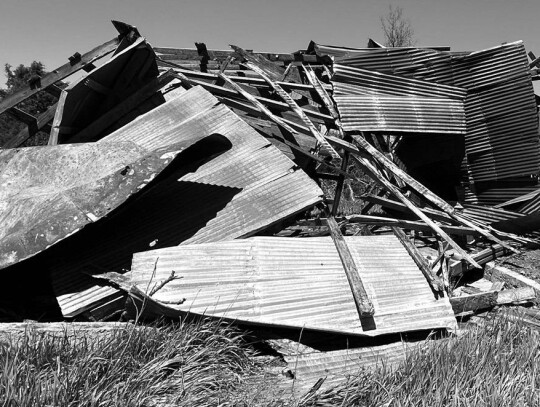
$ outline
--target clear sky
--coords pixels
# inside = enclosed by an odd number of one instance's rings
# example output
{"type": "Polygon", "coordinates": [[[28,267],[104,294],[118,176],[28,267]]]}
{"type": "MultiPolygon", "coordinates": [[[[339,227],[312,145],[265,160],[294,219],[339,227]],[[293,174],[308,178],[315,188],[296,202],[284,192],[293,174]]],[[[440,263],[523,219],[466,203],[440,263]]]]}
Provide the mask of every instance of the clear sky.
{"type": "MultiPolygon", "coordinates": [[[[379,17],[386,13],[390,4],[402,7],[406,18],[410,19],[419,45],[449,45],[454,50],[475,50],[517,40],[524,40],[526,48],[540,55],[540,0],[287,0],[83,0],[0,0],[0,67],[7,63],[12,65],[27,64],[34,60],[42,61],[48,70],[64,64],[69,56],[76,52],[82,53],[114,37],[116,32],[109,20],[114,19],[135,25],[152,45],[167,47],[194,47],[194,42],[205,42],[210,49],[227,49],[229,43],[258,51],[286,52],[306,48],[311,39],[322,44],[364,47],[369,37],[383,41],[379,17]]],[[[0,86],[4,86],[5,78],[0,75],[0,86]]]]}

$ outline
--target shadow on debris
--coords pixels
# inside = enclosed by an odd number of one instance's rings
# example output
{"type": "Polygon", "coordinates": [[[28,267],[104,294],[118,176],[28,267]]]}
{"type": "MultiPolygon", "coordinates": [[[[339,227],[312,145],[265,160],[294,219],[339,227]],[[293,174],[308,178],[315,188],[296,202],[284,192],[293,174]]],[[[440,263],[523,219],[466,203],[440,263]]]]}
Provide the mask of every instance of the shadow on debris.
{"type": "Polygon", "coordinates": [[[72,236],[29,259],[2,270],[3,283],[0,289],[0,321],[30,319],[46,321],[62,319],[55,296],[77,292],[96,285],[96,280],[84,274],[102,273],[106,271],[120,271],[130,268],[133,253],[177,245],[193,236],[221,211],[242,189],[194,182],[177,181],[184,175],[194,172],[201,166],[231,148],[230,140],[220,135],[214,134],[198,142],[183,152],[139,194],[132,197],[107,217],[86,227],[72,236]],[[54,278],[54,284],[55,294],[50,283],[54,278]]]}

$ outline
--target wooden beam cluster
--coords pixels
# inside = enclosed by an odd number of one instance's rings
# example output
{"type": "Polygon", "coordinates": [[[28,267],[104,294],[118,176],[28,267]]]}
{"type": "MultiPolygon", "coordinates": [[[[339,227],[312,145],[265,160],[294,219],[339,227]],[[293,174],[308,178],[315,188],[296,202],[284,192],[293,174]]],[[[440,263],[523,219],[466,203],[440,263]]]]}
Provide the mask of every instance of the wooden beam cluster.
{"type": "Polygon", "coordinates": [[[88,72],[95,68],[94,62],[126,46],[126,43],[132,42],[138,34],[136,28],[124,23],[114,22],[115,28],[125,30],[118,36],[106,42],[83,54],[77,53],[68,58],[67,63],[53,70],[42,77],[34,77],[25,85],[17,91],[0,100],[0,114],[7,112],[28,126],[0,148],[10,148],[17,147],[41,130],[51,130],[47,127],[54,117],[56,105],[37,117],[31,115],[16,107],[22,102],[39,92],[44,91],[58,98],[62,90],[56,85],[67,77],[81,70],[88,72]]]}

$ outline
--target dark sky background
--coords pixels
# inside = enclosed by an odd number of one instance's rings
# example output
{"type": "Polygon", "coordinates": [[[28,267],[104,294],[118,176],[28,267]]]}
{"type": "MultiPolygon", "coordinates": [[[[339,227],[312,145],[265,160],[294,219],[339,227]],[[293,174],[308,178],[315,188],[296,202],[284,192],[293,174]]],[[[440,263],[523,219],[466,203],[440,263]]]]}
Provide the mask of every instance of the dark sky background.
{"type": "MultiPolygon", "coordinates": [[[[389,3],[402,7],[405,15],[412,22],[418,46],[435,45],[449,45],[454,50],[477,50],[516,40],[523,40],[527,49],[540,55],[540,0],[402,0],[398,1],[376,0],[163,0],[32,0],[0,0],[0,65],[7,63],[12,65],[27,64],[34,60],[42,61],[49,70],[64,64],[69,56],[76,52],[83,53],[115,36],[116,32],[110,22],[113,18],[136,26],[152,45],[166,47],[194,47],[194,41],[205,42],[211,49],[227,49],[229,43],[257,51],[287,52],[306,48],[311,39],[323,44],[364,47],[369,37],[383,41],[380,19],[388,10],[389,3]]],[[[0,86],[6,82],[2,75],[0,86]]]]}

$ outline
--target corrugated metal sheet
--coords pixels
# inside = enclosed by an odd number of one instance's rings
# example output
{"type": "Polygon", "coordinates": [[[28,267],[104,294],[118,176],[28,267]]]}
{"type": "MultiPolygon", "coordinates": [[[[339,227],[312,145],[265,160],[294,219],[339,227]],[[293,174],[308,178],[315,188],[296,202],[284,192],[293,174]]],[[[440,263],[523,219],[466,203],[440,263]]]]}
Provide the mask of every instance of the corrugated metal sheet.
{"type": "Polygon", "coordinates": [[[338,59],[345,58],[349,58],[371,52],[377,49],[379,49],[407,51],[419,49],[431,50],[446,51],[450,51],[450,47],[446,46],[429,46],[418,48],[405,47],[395,48],[376,47],[358,48],[346,47],[320,44],[312,42],[308,49],[314,51],[318,57],[330,56],[338,59]]]}
{"type": "Polygon", "coordinates": [[[334,90],[334,95],[341,95],[339,94],[351,95],[355,94],[362,95],[406,96],[415,97],[440,98],[448,98],[463,101],[467,94],[467,89],[430,82],[392,75],[351,67],[337,63],[333,65],[332,83],[334,90]]]}
{"type": "Polygon", "coordinates": [[[367,49],[344,53],[336,59],[340,66],[344,66],[455,86],[468,89],[464,105],[467,124],[467,133],[465,139],[467,157],[462,169],[470,184],[492,182],[489,188],[493,193],[480,186],[467,190],[467,201],[485,204],[497,204],[518,196],[520,189],[509,184],[513,179],[531,176],[540,172],[540,147],[538,133],[538,121],[534,96],[527,58],[523,43],[519,41],[471,53],[439,52],[434,50],[389,48],[367,49]]]}
{"type": "Polygon", "coordinates": [[[175,301],[187,299],[182,305],[167,305],[178,310],[180,314],[187,312],[257,324],[312,329],[333,332],[372,336],[390,333],[437,328],[456,328],[456,320],[447,298],[436,299],[425,279],[405,249],[394,236],[346,237],[367,292],[376,310],[372,321],[360,321],[348,281],[335,246],[330,237],[294,239],[289,238],[259,237],[235,241],[174,247],[134,254],[131,272],[127,274],[135,286],[144,291],[151,285],[167,278],[173,269],[181,279],[168,283],[151,298],[157,301],[175,301]]]}
{"type": "Polygon", "coordinates": [[[472,219],[479,221],[483,223],[490,224],[500,221],[513,219],[525,216],[525,215],[518,212],[509,211],[502,209],[491,207],[467,204],[463,204],[464,207],[463,214],[472,219]]]}
{"type": "Polygon", "coordinates": [[[405,359],[408,353],[426,346],[426,342],[396,342],[391,344],[372,347],[356,348],[325,352],[319,352],[306,354],[285,356],[288,367],[301,386],[312,386],[318,379],[325,378],[323,385],[326,388],[348,379],[348,377],[356,375],[365,369],[370,370],[378,368],[391,370],[397,368],[405,359]]]}
{"type": "Polygon", "coordinates": [[[141,190],[168,165],[179,152],[189,146],[190,142],[173,144],[151,152],[129,141],[114,143],[24,148],[0,151],[0,256],[0,268],[4,268],[30,257],[75,233],[88,224],[96,222],[124,203],[127,198],[141,190]]]}
{"type": "Polygon", "coordinates": [[[166,247],[184,243],[217,241],[247,236],[308,208],[322,199],[322,190],[275,147],[208,92],[199,87],[194,87],[104,138],[99,143],[123,142],[129,140],[146,149],[152,150],[167,146],[180,140],[194,144],[193,148],[177,158],[178,164],[147,193],[116,216],[110,218],[105,228],[93,239],[93,247],[79,250],[77,257],[54,269],[54,282],[60,306],[65,316],[73,316],[95,305],[98,300],[106,300],[113,292],[110,288],[97,286],[85,273],[93,274],[109,270],[121,272],[123,268],[128,268],[133,253],[153,248],[166,247]]]}
{"type": "Polygon", "coordinates": [[[378,131],[436,133],[463,134],[466,132],[465,117],[463,106],[463,102],[457,100],[445,99],[410,97],[366,96],[355,96],[336,95],[334,96],[341,118],[344,131],[378,131]]]}

